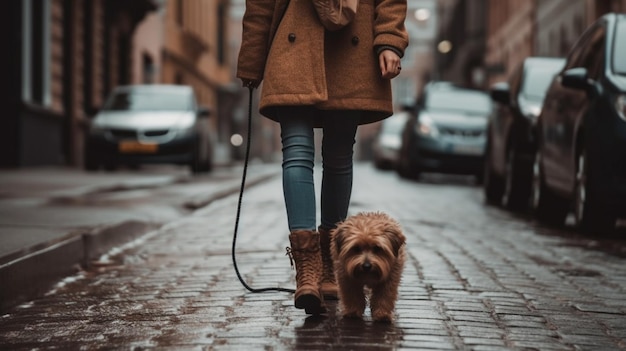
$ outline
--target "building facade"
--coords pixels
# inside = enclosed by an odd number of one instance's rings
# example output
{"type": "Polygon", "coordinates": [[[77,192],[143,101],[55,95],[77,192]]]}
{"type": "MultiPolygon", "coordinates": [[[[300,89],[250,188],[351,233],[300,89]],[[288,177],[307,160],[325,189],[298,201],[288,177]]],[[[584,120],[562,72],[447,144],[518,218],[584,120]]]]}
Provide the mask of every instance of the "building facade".
{"type": "Polygon", "coordinates": [[[565,57],[574,43],[587,27],[604,14],[610,12],[626,12],[626,0],[489,0],[488,5],[488,32],[487,49],[485,53],[488,86],[496,82],[506,80],[525,57],[532,56],[565,57]]]}
{"type": "Polygon", "coordinates": [[[536,1],[520,0],[514,0],[494,1],[489,1],[487,27],[488,32],[487,47],[485,58],[488,86],[496,81],[506,80],[523,60],[527,57],[533,55],[534,48],[536,1]]]}
{"type": "Polygon", "coordinates": [[[408,2],[407,14],[405,25],[411,42],[405,51],[405,55],[402,59],[402,71],[400,75],[392,80],[395,107],[399,109],[403,105],[414,101],[425,85],[432,77],[432,72],[434,68],[434,62],[433,50],[438,31],[439,22],[437,0],[415,0],[408,2]]]}
{"type": "Polygon", "coordinates": [[[486,25],[487,17],[485,12],[486,0],[439,0],[439,12],[440,24],[437,39],[434,46],[435,60],[434,79],[449,81],[470,88],[481,88],[484,83],[485,68],[484,57],[486,42],[486,25]]]}
{"type": "Polygon", "coordinates": [[[193,86],[198,102],[211,110],[210,120],[214,137],[216,154],[214,160],[219,163],[227,162],[230,158],[228,154],[230,134],[229,130],[237,94],[232,88],[232,69],[235,59],[229,49],[229,24],[230,0],[165,0],[163,6],[163,43],[160,61],[161,82],[168,84],[183,84],[193,86]]]}
{"type": "Polygon", "coordinates": [[[227,144],[231,134],[221,128],[231,123],[234,97],[231,73],[233,58],[228,46],[228,16],[230,0],[220,0],[21,0],[6,2],[0,16],[0,25],[6,35],[1,38],[5,48],[13,48],[14,52],[1,58],[4,79],[0,83],[9,94],[2,97],[3,104],[6,108],[0,119],[0,168],[48,165],[82,166],[85,134],[93,116],[102,105],[108,93],[117,85],[138,84],[185,84],[194,87],[199,103],[211,109],[216,144],[227,144]]]}
{"type": "Polygon", "coordinates": [[[157,8],[151,0],[92,0],[88,1],[66,0],[21,0],[4,2],[0,18],[3,47],[11,50],[10,54],[3,55],[0,63],[3,71],[2,90],[7,93],[2,96],[3,113],[0,119],[0,164],[1,168],[46,165],[65,165],[80,166],[82,162],[82,145],[89,118],[100,106],[107,93],[116,85],[130,83],[132,75],[132,70],[130,50],[132,34],[137,24],[151,11],[157,8]]]}

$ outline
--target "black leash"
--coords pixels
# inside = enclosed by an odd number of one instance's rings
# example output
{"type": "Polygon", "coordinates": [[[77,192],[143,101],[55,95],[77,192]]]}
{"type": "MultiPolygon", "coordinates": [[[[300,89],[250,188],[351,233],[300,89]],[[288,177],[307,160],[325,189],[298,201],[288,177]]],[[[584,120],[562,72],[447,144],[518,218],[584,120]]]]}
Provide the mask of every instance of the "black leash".
{"type": "Polygon", "coordinates": [[[239,271],[236,259],[236,244],[243,196],[245,185],[251,144],[252,118],[252,111],[253,87],[249,86],[248,122],[247,141],[244,164],[241,186],[240,190],[235,223],[232,247],[232,259],[235,271],[238,278],[242,285],[249,291],[253,293],[258,293],[272,291],[295,293],[294,289],[283,288],[279,287],[253,288],[246,283],[239,271]]]}

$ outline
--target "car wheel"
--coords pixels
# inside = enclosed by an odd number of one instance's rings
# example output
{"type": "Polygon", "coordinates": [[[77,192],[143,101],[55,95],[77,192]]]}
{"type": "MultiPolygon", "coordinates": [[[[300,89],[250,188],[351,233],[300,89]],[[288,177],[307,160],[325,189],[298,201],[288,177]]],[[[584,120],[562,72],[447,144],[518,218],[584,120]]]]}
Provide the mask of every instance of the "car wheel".
{"type": "Polygon", "coordinates": [[[507,209],[520,211],[525,209],[528,205],[528,195],[530,188],[530,175],[528,169],[525,169],[522,164],[518,153],[514,147],[511,147],[507,153],[504,182],[504,187],[502,198],[502,203],[507,209]]]}
{"type": "Polygon", "coordinates": [[[577,161],[575,194],[574,211],[575,221],[578,228],[585,232],[598,232],[602,234],[611,232],[615,226],[616,216],[600,202],[600,198],[594,187],[595,182],[592,181],[593,172],[588,157],[588,153],[583,149],[578,156],[577,161]]]}
{"type": "Polygon", "coordinates": [[[408,178],[408,167],[406,158],[404,156],[400,158],[396,168],[397,172],[400,176],[404,178],[408,178]]]}
{"type": "Polygon", "coordinates": [[[190,167],[193,173],[195,174],[206,173],[210,171],[211,170],[210,161],[196,161],[198,162],[193,162],[190,167]]]}
{"type": "Polygon", "coordinates": [[[192,160],[190,166],[192,173],[197,174],[210,172],[211,168],[211,164],[212,165],[210,157],[207,156],[206,159],[202,159],[200,148],[201,143],[199,143],[194,147],[194,151],[192,156],[192,160]]]}
{"type": "Polygon", "coordinates": [[[104,169],[107,171],[112,172],[117,170],[118,166],[114,161],[109,160],[104,162],[104,169]]]}
{"type": "Polygon", "coordinates": [[[409,158],[407,158],[405,162],[406,162],[402,168],[400,174],[403,178],[410,179],[414,180],[419,179],[421,173],[418,165],[417,167],[416,162],[413,161],[409,158]]]}
{"type": "Polygon", "coordinates": [[[475,180],[475,184],[479,186],[480,186],[483,184],[484,180],[484,175],[483,171],[480,171],[474,174],[475,180]]]}
{"type": "Polygon", "coordinates": [[[374,162],[374,165],[376,169],[383,170],[389,170],[393,168],[391,162],[382,160],[383,159],[377,158],[376,158],[374,162]]]}
{"type": "Polygon", "coordinates": [[[400,155],[396,169],[398,173],[402,178],[411,179],[417,179],[420,173],[417,164],[411,158],[410,152],[404,147],[400,155]]]}
{"type": "Polygon", "coordinates": [[[117,158],[113,155],[109,154],[101,154],[99,160],[105,171],[112,172],[110,171],[115,171],[117,170],[119,165],[118,162],[117,158]]]}
{"type": "Polygon", "coordinates": [[[91,147],[87,146],[85,150],[84,157],[84,167],[86,171],[97,171],[99,168],[101,163],[96,153],[91,147]]]}
{"type": "Polygon", "coordinates": [[[499,206],[501,204],[504,186],[503,183],[502,178],[496,174],[493,169],[491,158],[491,149],[488,145],[485,155],[483,178],[483,186],[485,198],[486,203],[499,206]]]}
{"type": "Polygon", "coordinates": [[[568,202],[552,192],[547,186],[545,182],[543,171],[541,164],[541,156],[540,151],[536,151],[532,169],[531,206],[534,214],[539,220],[552,225],[562,225],[564,222],[568,212],[568,202]]]}

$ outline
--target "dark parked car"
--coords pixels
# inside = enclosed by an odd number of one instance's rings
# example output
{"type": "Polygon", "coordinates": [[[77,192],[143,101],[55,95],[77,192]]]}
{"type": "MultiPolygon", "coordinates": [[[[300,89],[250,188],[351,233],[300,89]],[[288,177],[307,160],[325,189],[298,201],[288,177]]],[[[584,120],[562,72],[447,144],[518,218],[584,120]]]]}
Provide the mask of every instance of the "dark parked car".
{"type": "Polygon", "coordinates": [[[626,14],[606,14],[587,29],[569,53],[565,67],[553,80],[546,96],[543,109],[538,121],[538,145],[533,168],[533,185],[532,190],[533,208],[540,219],[555,223],[562,223],[569,210],[573,210],[577,225],[585,231],[604,231],[614,229],[616,218],[626,215],[626,14]]]}
{"type": "Polygon", "coordinates": [[[112,92],[101,110],[92,121],[86,143],[85,158],[85,166],[87,170],[95,170],[102,166],[108,169],[115,169],[118,164],[136,165],[144,163],[167,163],[189,165],[193,172],[208,172],[212,166],[212,147],[208,120],[209,110],[197,105],[193,90],[190,86],[172,85],[135,85],[118,87],[112,92]]]}
{"type": "Polygon", "coordinates": [[[380,129],[376,135],[372,146],[374,163],[377,168],[382,169],[395,169],[397,164],[401,142],[403,128],[409,116],[409,111],[399,111],[381,122],[380,129]]]}
{"type": "Polygon", "coordinates": [[[488,94],[483,92],[455,87],[449,83],[441,82],[434,82],[427,85],[419,99],[413,117],[409,118],[404,128],[402,136],[402,144],[398,164],[398,171],[401,176],[411,178],[418,177],[421,172],[433,172],[467,174],[476,175],[480,180],[483,169],[483,156],[485,147],[487,119],[492,109],[492,103],[488,94]]]}
{"type": "Polygon", "coordinates": [[[516,69],[508,82],[495,83],[491,90],[491,96],[498,104],[489,120],[487,136],[487,146],[485,155],[484,189],[487,202],[496,205],[502,205],[511,209],[522,210],[528,207],[531,187],[532,173],[532,166],[536,147],[534,127],[541,110],[546,91],[552,79],[563,67],[565,60],[560,58],[529,57],[516,69]]]}

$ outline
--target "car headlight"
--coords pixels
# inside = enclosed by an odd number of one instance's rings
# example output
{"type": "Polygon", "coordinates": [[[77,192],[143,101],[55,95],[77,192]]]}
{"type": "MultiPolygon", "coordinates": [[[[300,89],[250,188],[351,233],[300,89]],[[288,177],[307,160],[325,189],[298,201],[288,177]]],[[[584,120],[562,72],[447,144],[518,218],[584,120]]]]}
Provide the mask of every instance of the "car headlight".
{"type": "Polygon", "coordinates": [[[523,115],[530,119],[532,121],[536,120],[539,116],[541,112],[541,107],[537,105],[525,104],[521,106],[521,111],[523,115]]]}
{"type": "Polygon", "coordinates": [[[180,137],[192,136],[192,135],[196,134],[196,130],[192,127],[188,128],[177,128],[175,131],[177,136],[180,137]]]}
{"type": "Polygon", "coordinates": [[[618,95],[616,101],[615,106],[618,113],[621,118],[626,121],[626,94],[621,94],[623,95],[618,95]]]}
{"type": "Polygon", "coordinates": [[[380,144],[383,146],[389,149],[396,150],[400,150],[402,141],[399,135],[384,135],[381,137],[380,144]]]}
{"type": "Polygon", "coordinates": [[[95,118],[92,122],[88,132],[92,135],[101,135],[105,133],[108,129],[101,124],[99,119],[95,118]]]}
{"type": "Polygon", "coordinates": [[[418,120],[416,127],[416,131],[418,135],[435,138],[440,134],[434,122],[430,116],[426,115],[421,115],[418,120]]]}
{"type": "Polygon", "coordinates": [[[186,114],[180,118],[177,123],[177,129],[182,130],[189,129],[193,128],[194,125],[196,120],[195,116],[192,114],[186,114]]]}

